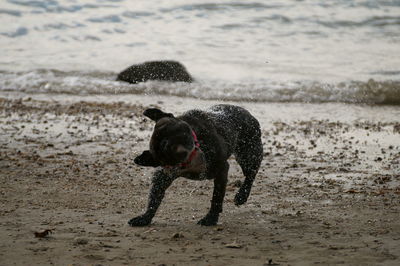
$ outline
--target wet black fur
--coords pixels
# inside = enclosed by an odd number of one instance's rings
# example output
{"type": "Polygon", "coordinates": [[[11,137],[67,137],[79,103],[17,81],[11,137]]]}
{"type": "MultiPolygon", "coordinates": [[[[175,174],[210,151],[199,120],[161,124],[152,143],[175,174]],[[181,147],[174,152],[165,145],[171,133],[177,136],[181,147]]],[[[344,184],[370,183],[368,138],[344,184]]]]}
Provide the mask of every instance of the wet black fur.
{"type": "Polygon", "coordinates": [[[180,82],[193,82],[193,79],[186,69],[181,63],[174,61],[153,61],[147,62],[140,64],[136,64],[129,67],[118,74],[117,80],[131,83],[135,83],[144,82],[148,80],[158,80],[180,82]]]}
{"type": "MultiPolygon", "coordinates": [[[[190,128],[182,127],[183,134],[189,134],[192,128],[198,137],[200,148],[205,157],[206,167],[205,175],[194,175],[187,178],[201,180],[203,176],[208,179],[214,179],[214,189],[210,209],[206,216],[197,223],[208,226],[217,224],[219,215],[222,211],[223,200],[225,195],[229,165],[227,160],[233,153],[242,170],[245,178],[234,200],[236,205],[244,204],[247,200],[255,177],[259,169],[263,155],[260,126],[257,120],[246,110],[240,107],[231,105],[217,105],[212,107],[210,111],[192,110],[175,119],[172,114],[164,113],[157,109],[147,109],[144,114],[157,122],[150,144],[150,151],[145,151],[135,159],[135,163],[145,166],[157,167],[164,164],[162,158],[169,155],[158,156],[156,149],[158,143],[168,136],[168,130],[159,134],[157,127],[158,123],[165,124],[163,128],[174,127],[176,123],[182,123],[190,126],[190,128]]],[[[166,190],[178,176],[169,174],[164,168],[158,168],[154,174],[152,182],[147,210],[144,214],[129,220],[130,226],[144,226],[150,224],[164,196],[166,190]]]]}

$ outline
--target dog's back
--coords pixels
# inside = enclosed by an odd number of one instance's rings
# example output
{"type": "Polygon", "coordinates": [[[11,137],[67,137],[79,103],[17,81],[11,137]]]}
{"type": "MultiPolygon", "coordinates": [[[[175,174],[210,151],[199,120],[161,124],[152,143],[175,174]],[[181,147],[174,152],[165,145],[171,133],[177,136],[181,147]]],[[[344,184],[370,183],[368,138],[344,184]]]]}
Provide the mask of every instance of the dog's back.
{"type": "Polygon", "coordinates": [[[259,122],[245,109],[238,106],[223,104],[213,106],[208,110],[208,114],[212,117],[216,126],[218,133],[223,136],[225,140],[233,146],[237,146],[236,145],[238,141],[245,141],[250,138],[261,138],[261,132],[259,122]]]}

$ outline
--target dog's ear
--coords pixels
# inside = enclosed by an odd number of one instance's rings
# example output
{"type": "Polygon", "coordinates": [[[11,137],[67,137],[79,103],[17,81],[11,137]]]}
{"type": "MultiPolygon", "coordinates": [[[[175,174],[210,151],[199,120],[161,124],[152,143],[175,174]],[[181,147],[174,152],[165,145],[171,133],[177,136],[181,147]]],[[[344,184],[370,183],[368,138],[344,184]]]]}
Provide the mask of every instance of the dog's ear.
{"type": "Polygon", "coordinates": [[[146,109],[143,114],[151,119],[155,121],[157,121],[162,118],[167,117],[174,117],[172,113],[165,113],[162,111],[156,108],[149,108],[151,109],[146,109]]]}
{"type": "Polygon", "coordinates": [[[135,158],[134,161],[137,164],[143,166],[157,167],[161,165],[160,164],[152,155],[149,150],[146,150],[140,155],[135,158]]]}

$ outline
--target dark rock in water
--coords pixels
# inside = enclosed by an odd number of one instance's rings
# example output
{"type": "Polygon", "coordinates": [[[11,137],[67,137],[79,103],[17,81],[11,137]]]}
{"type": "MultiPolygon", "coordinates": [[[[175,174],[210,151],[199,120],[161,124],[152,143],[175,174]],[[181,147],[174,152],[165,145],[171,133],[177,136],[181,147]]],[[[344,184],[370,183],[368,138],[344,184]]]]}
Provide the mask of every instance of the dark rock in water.
{"type": "Polygon", "coordinates": [[[131,83],[136,83],[143,82],[149,80],[157,80],[172,81],[193,82],[194,80],[183,65],[176,61],[152,61],[139,64],[133,65],[118,74],[117,81],[125,81],[131,83]]]}

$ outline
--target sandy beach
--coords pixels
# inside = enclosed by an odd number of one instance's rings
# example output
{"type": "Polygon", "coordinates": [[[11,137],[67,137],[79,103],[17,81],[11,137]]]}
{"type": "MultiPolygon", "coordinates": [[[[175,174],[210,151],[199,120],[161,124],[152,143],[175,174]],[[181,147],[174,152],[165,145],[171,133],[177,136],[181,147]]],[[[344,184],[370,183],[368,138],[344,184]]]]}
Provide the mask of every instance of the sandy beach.
{"type": "Polygon", "coordinates": [[[400,1],[323,1],[167,0],[92,0],[84,1],[59,0],[45,1],[9,0],[0,2],[0,248],[0,265],[140,265],[281,266],[338,265],[400,266],[400,1]],[[148,148],[154,123],[142,115],[144,110],[152,106],[179,115],[190,109],[205,109],[221,102],[245,107],[261,124],[264,159],[248,200],[240,207],[235,206],[234,199],[244,177],[234,157],[230,158],[229,177],[223,211],[216,226],[204,227],[196,224],[209,211],[213,188],[213,181],[196,181],[180,178],[171,185],[151,225],[143,227],[130,227],[127,221],[145,212],[153,169],[134,165],[134,158],[148,148]]]}
{"type": "Polygon", "coordinates": [[[233,204],[233,198],[243,177],[234,158],[230,159],[230,174],[223,213],[217,226],[203,227],[195,224],[208,210],[213,182],[178,179],[167,192],[166,196],[151,226],[135,228],[128,226],[127,221],[145,209],[152,169],[135,166],[132,159],[147,147],[153,124],[141,115],[144,109],[152,105],[177,114],[192,108],[205,108],[217,102],[173,97],[123,95],[83,96],[10,93],[2,93],[0,100],[0,137],[1,223],[0,265],[229,265],[398,265],[400,261],[400,141],[400,107],[335,104],[282,103],[235,103],[246,108],[260,120],[263,132],[264,160],[248,202],[239,208],[233,204]],[[45,238],[35,237],[35,233],[52,230],[45,238]]]}

